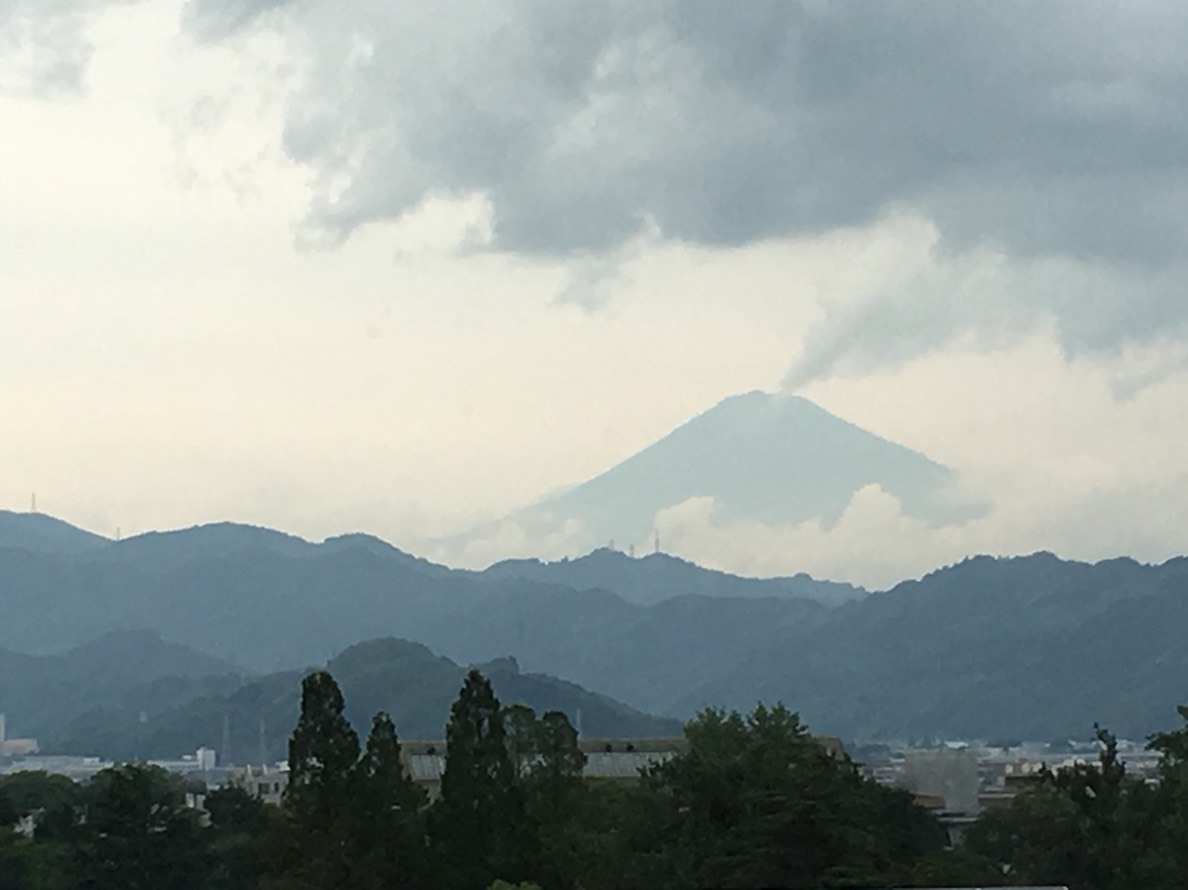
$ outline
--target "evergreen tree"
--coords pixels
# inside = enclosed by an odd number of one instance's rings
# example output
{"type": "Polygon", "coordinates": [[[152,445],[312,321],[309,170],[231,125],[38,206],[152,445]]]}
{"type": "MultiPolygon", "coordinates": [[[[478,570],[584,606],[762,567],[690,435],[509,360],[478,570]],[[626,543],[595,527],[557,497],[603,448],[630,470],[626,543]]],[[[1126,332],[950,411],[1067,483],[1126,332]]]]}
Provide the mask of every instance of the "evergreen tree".
{"type": "Polygon", "coordinates": [[[538,721],[534,710],[522,704],[512,704],[502,708],[501,714],[508,752],[512,762],[514,778],[518,781],[523,780],[532,768],[538,755],[538,721]]]}
{"type": "Polygon", "coordinates": [[[547,887],[573,887],[581,874],[580,857],[581,844],[576,842],[574,831],[586,760],[578,745],[577,734],[564,713],[557,711],[548,711],[538,720],[534,720],[531,732],[533,756],[522,782],[525,792],[525,801],[530,824],[537,827],[537,841],[539,848],[539,863],[538,876],[547,887]]]}
{"type": "Polygon", "coordinates": [[[364,753],[356,768],[354,829],[353,840],[357,853],[355,886],[361,888],[384,888],[396,886],[412,888],[429,886],[431,881],[423,816],[427,795],[407,772],[394,724],[385,712],[375,714],[364,753]]]}
{"type": "Polygon", "coordinates": [[[351,868],[353,788],[356,762],[359,758],[358,737],[343,714],[344,702],[341,690],[328,671],[316,671],[303,678],[300,718],[289,742],[289,783],[285,796],[285,808],[288,821],[286,852],[284,858],[285,886],[317,888],[349,887],[351,868]]]}
{"type": "Polygon", "coordinates": [[[463,888],[486,887],[496,879],[519,880],[530,878],[534,865],[531,847],[535,837],[526,816],[522,792],[516,781],[515,768],[508,750],[504,724],[499,702],[488,680],[473,668],[467,675],[457,700],[453,704],[446,732],[447,750],[439,804],[434,813],[434,829],[444,856],[442,863],[448,884],[463,888]]]}
{"type": "Polygon", "coordinates": [[[528,773],[538,791],[546,800],[546,805],[558,811],[564,804],[564,798],[580,785],[587,758],[578,745],[578,735],[565,714],[559,711],[552,710],[544,713],[534,727],[536,757],[528,773]]]}
{"type": "Polygon", "coordinates": [[[344,701],[340,688],[328,671],[316,671],[303,679],[300,717],[289,743],[289,780],[286,802],[299,816],[311,822],[327,823],[338,815],[348,802],[348,788],[352,771],[359,756],[358,737],[343,714],[344,701]]]}

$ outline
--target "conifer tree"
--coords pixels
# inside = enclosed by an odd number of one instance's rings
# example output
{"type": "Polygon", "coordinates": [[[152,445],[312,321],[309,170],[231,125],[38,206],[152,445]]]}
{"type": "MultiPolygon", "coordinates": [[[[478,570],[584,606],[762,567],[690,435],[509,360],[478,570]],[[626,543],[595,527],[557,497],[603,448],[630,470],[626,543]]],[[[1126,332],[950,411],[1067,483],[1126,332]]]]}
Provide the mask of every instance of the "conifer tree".
{"type": "Polygon", "coordinates": [[[340,688],[328,671],[316,671],[303,679],[300,717],[289,743],[289,784],[284,798],[289,820],[289,843],[286,858],[289,886],[332,887],[349,886],[352,861],[352,828],[353,788],[359,752],[358,737],[343,714],[344,702],[340,688]]]}
{"type": "Polygon", "coordinates": [[[440,804],[435,815],[436,832],[444,852],[443,867],[449,870],[448,883],[461,887],[486,887],[495,879],[518,880],[531,877],[533,832],[527,822],[522,793],[515,780],[515,769],[508,750],[501,706],[488,680],[473,668],[467,675],[459,696],[452,707],[447,732],[446,766],[442,779],[440,804]]]}
{"type": "Polygon", "coordinates": [[[361,888],[414,887],[429,886],[430,878],[422,811],[426,803],[426,794],[407,772],[394,725],[386,712],[379,712],[374,717],[364,753],[356,768],[353,842],[357,850],[357,880],[355,886],[361,888]]]}
{"type": "Polygon", "coordinates": [[[347,785],[359,756],[358,737],[343,714],[344,701],[340,688],[328,671],[315,671],[303,679],[300,717],[289,742],[289,780],[287,803],[297,811],[310,815],[326,816],[345,803],[347,785]]]}

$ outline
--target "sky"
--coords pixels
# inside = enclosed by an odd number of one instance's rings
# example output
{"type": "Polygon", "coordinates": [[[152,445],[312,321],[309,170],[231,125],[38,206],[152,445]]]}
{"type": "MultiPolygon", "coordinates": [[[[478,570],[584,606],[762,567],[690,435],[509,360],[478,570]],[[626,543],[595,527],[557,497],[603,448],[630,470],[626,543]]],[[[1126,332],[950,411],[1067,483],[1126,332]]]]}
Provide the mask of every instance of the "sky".
{"type": "MultiPolygon", "coordinates": [[[[1188,298],[1188,108],[1188,8],[1170,2],[818,2],[517,2],[406,4],[367,0],[0,0],[0,417],[0,509],[39,509],[108,536],[232,519],[314,538],[364,529],[414,552],[433,553],[433,542],[602,471],[728,395],[754,389],[801,394],[851,421],[954,468],[966,488],[993,504],[986,516],[957,527],[919,527],[880,489],[861,490],[836,526],[755,527],[712,523],[712,503],[673,505],[666,547],[702,563],[753,575],[801,571],[882,586],[981,551],[1160,561],[1188,551],[1188,298]]],[[[554,540],[539,555],[563,555],[565,540],[554,540]]]]}

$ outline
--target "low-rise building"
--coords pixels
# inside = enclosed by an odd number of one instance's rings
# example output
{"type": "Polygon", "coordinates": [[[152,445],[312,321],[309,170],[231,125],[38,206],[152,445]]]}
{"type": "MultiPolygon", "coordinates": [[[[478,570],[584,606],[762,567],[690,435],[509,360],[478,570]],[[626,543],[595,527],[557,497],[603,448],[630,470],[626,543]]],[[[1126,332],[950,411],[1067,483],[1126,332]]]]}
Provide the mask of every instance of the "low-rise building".
{"type": "Polygon", "coordinates": [[[7,735],[6,720],[5,714],[0,713],[0,757],[22,757],[37,753],[39,746],[36,739],[26,738],[15,738],[9,739],[7,735]]]}

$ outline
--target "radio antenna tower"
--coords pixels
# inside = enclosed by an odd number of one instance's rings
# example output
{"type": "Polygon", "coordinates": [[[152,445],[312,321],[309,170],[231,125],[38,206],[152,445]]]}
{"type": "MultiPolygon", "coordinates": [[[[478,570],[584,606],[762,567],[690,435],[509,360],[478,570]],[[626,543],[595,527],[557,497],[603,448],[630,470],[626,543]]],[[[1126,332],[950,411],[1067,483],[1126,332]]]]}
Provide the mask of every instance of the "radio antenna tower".
{"type": "Polygon", "coordinates": [[[36,492],[31,493],[31,513],[35,514],[38,512],[37,509],[36,492]]]}
{"type": "Polygon", "coordinates": [[[660,539],[660,535],[658,530],[654,530],[654,551],[657,555],[661,552],[660,539]]]}

